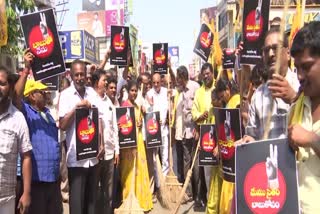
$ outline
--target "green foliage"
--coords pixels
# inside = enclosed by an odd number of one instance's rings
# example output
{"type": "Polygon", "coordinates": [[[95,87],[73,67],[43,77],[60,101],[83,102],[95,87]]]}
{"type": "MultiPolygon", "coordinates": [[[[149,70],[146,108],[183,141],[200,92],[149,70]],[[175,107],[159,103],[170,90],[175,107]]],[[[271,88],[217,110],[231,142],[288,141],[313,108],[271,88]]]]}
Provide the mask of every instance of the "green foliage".
{"type": "Polygon", "coordinates": [[[6,0],[6,13],[7,17],[8,35],[8,42],[6,46],[1,47],[0,52],[13,55],[17,55],[21,53],[22,51],[18,46],[18,42],[19,38],[23,38],[22,31],[20,25],[19,14],[25,14],[23,13],[33,12],[35,9],[35,4],[33,0],[6,0]]]}

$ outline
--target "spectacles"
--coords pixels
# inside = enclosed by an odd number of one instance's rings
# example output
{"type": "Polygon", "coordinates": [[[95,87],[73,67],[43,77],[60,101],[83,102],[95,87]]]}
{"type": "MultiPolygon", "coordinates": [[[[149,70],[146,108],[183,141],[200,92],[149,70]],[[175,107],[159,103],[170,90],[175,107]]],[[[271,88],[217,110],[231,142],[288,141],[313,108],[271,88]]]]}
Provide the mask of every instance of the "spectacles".
{"type": "Polygon", "coordinates": [[[279,46],[279,48],[284,48],[284,46],[283,45],[275,44],[274,44],[269,46],[265,46],[262,48],[262,52],[263,50],[264,54],[268,54],[271,49],[272,49],[273,52],[276,52],[279,46]]]}
{"type": "Polygon", "coordinates": [[[41,90],[36,90],[32,93],[41,93],[39,94],[44,95],[48,92],[41,90]]]}

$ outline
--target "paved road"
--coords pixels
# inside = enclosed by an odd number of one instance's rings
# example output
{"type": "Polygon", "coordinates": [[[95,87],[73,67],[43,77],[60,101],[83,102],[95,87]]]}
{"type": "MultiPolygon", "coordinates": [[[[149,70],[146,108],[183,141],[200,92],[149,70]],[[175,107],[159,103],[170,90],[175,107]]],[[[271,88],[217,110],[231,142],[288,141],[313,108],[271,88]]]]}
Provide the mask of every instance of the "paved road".
{"type": "MultiPolygon", "coordinates": [[[[193,202],[189,202],[188,204],[185,204],[181,206],[178,213],[181,214],[193,214],[206,213],[204,212],[195,212],[193,209],[193,202]]],[[[152,214],[163,214],[170,213],[170,211],[165,209],[161,207],[159,202],[154,204],[154,209],[149,213],[152,214]]],[[[69,208],[68,204],[63,204],[64,210],[64,214],[69,214],[69,208]]]]}

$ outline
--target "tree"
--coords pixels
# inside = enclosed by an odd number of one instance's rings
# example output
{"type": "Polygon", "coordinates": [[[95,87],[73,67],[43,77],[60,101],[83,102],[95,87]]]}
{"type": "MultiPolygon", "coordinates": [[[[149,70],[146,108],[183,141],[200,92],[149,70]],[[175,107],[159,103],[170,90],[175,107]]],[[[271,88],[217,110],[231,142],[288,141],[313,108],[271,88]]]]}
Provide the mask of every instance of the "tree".
{"type": "Polygon", "coordinates": [[[26,13],[35,11],[35,4],[33,0],[6,0],[6,13],[7,17],[8,35],[8,40],[7,45],[0,48],[0,52],[6,54],[15,55],[15,56],[21,53],[21,50],[18,45],[19,39],[19,38],[23,38],[21,27],[20,25],[19,14],[26,14],[26,13]]]}

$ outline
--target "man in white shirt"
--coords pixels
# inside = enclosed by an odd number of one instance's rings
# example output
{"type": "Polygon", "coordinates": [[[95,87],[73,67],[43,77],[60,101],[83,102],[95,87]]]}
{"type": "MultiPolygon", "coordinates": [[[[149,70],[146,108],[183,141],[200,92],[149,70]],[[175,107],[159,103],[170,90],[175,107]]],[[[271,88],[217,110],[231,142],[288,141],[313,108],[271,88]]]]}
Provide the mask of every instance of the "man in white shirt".
{"type": "Polygon", "coordinates": [[[161,87],[161,78],[160,74],[156,73],[154,73],[152,77],[152,80],[153,88],[148,91],[147,96],[147,100],[148,100],[153,112],[155,111],[159,111],[160,113],[160,119],[162,123],[161,126],[162,143],[162,147],[160,148],[161,152],[162,162],[162,171],[165,175],[168,173],[169,169],[169,155],[168,126],[166,122],[167,121],[168,105],[167,89],[163,87],[161,87]]]}
{"type": "Polygon", "coordinates": [[[107,76],[105,71],[98,69],[92,75],[92,81],[94,89],[97,93],[102,102],[102,107],[101,111],[103,112],[102,122],[103,126],[104,146],[105,151],[104,160],[100,160],[99,179],[101,186],[104,210],[103,213],[107,214],[113,212],[112,207],[112,199],[113,187],[114,163],[117,167],[119,163],[119,150],[118,129],[115,111],[114,106],[112,102],[110,104],[110,98],[106,94],[106,86],[108,86],[107,76]]]}
{"type": "MultiPolygon", "coordinates": [[[[103,154],[104,149],[100,145],[100,150],[98,156],[94,158],[77,161],[76,156],[76,142],[75,119],[75,114],[76,108],[91,108],[93,105],[101,109],[101,103],[96,92],[90,87],[85,87],[86,81],[85,82],[86,74],[86,67],[83,61],[79,60],[74,60],[71,66],[71,75],[73,82],[70,87],[63,91],[61,93],[59,105],[59,120],[60,128],[66,131],[67,157],[68,174],[70,190],[69,191],[69,206],[70,214],[95,214],[96,208],[96,199],[98,184],[98,160],[103,154]]],[[[99,130],[101,130],[101,120],[99,120],[99,130]]],[[[102,115],[99,111],[99,118],[101,119],[102,115]]],[[[101,138],[101,133],[98,134],[101,138]]]]}

